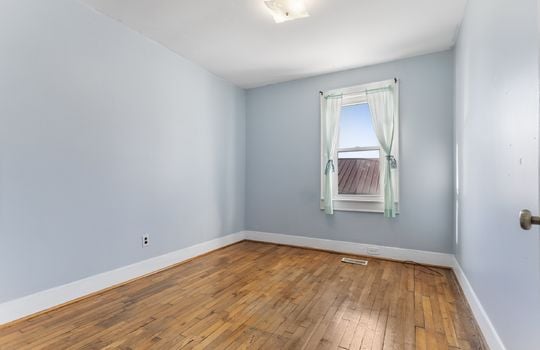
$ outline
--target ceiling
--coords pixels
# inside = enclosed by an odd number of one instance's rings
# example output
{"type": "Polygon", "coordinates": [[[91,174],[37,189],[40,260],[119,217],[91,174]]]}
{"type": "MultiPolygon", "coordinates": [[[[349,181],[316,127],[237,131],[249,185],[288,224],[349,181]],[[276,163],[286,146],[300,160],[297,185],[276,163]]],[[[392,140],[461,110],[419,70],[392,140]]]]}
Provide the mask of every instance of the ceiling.
{"type": "Polygon", "coordinates": [[[160,43],[188,59],[243,88],[249,88],[346,69],[364,66],[447,49],[453,46],[458,28],[461,22],[467,0],[305,0],[310,17],[277,24],[273,20],[262,0],[83,0],[97,10],[124,23],[128,26],[160,43]]]}

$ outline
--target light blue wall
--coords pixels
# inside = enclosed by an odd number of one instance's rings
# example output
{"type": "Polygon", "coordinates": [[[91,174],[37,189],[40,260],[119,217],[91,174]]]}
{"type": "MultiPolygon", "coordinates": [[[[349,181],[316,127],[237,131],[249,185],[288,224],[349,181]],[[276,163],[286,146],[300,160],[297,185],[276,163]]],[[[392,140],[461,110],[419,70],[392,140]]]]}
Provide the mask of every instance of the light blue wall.
{"type": "Polygon", "coordinates": [[[4,0],[0,14],[0,302],[92,275],[243,229],[244,223],[244,194],[245,92],[172,53],[159,45],[73,0],[4,0]],[[151,247],[141,249],[141,236],[144,231],[151,234],[151,247]]]}
{"type": "Polygon", "coordinates": [[[538,53],[539,45],[537,7],[537,0],[470,0],[456,50],[456,140],[459,145],[459,229],[456,239],[456,255],[472,286],[508,350],[540,350],[540,245],[538,228],[528,231],[520,230],[518,222],[519,209],[527,208],[538,214],[538,117],[538,53]]]}
{"type": "Polygon", "coordinates": [[[447,51],[393,62],[248,90],[247,97],[247,167],[246,208],[247,228],[251,230],[306,236],[443,252],[453,252],[453,99],[454,89],[453,52],[447,51]],[[336,212],[334,216],[327,216],[319,209],[320,187],[320,140],[319,91],[394,78],[400,78],[401,166],[401,215],[395,220],[384,219],[381,214],[350,212],[336,212]]]}

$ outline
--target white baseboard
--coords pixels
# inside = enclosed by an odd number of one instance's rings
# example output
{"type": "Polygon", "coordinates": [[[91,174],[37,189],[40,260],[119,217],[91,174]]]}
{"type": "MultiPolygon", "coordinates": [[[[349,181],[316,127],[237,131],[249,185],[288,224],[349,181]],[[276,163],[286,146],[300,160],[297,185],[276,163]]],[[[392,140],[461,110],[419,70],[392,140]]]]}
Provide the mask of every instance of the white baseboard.
{"type": "Polygon", "coordinates": [[[352,242],[323,239],[303,236],[289,235],[252,231],[246,231],[246,238],[250,240],[275,243],[282,244],[328,250],[345,253],[383,258],[405,261],[414,261],[419,263],[449,267],[453,267],[454,263],[454,255],[443,253],[400,248],[366,244],[352,242]]]}
{"type": "Polygon", "coordinates": [[[136,263],[79,280],[0,304],[0,325],[40,312],[113,286],[181,262],[202,254],[245,239],[245,232],[238,232],[221,237],[136,263]]]}
{"type": "Polygon", "coordinates": [[[460,285],[471,308],[475,318],[481,330],[488,345],[491,350],[507,350],[497,332],[470,283],[455,256],[452,267],[460,285]]]}

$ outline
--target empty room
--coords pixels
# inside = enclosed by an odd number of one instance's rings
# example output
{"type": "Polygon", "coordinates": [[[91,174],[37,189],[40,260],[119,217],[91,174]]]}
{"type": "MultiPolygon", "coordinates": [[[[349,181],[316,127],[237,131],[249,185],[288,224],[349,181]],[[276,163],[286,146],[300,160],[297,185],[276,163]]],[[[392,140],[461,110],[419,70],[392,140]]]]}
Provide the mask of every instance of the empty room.
{"type": "Polygon", "coordinates": [[[0,0],[0,350],[69,349],[298,349],[539,350],[540,341],[540,0],[0,0]]]}

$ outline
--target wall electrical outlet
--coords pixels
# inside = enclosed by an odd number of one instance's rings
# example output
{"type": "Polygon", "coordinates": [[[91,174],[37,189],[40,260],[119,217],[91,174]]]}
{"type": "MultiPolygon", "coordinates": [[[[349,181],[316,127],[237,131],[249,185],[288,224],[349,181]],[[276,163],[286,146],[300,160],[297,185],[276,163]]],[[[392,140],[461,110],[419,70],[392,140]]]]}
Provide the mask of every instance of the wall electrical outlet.
{"type": "Polygon", "coordinates": [[[372,255],[380,255],[380,253],[379,248],[373,247],[368,247],[367,250],[367,254],[372,255]]]}
{"type": "Polygon", "coordinates": [[[142,239],[142,246],[143,248],[148,246],[150,242],[149,239],[149,234],[143,234],[142,239]]]}

